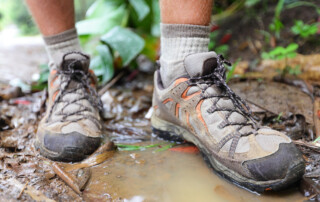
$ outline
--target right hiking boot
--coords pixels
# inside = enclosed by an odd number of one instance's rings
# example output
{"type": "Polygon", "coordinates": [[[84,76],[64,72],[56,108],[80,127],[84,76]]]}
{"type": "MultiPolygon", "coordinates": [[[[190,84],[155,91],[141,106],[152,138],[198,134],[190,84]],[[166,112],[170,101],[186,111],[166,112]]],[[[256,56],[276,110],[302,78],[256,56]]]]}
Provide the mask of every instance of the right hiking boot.
{"type": "Polygon", "coordinates": [[[102,108],[101,102],[96,92],[95,85],[97,82],[96,78],[91,70],[89,70],[89,57],[81,53],[76,53],[72,52],[64,55],[61,65],[51,71],[48,81],[48,87],[49,97],[47,103],[47,109],[45,115],[39,124],[35,144],[36,148],[40,149],[40,154],[50,159],[58,161],[73,162],[82,160],[88,155],[93,153],[100,145],[102,139],[101,134],[102,126],[99,112],[102,108]]]}
{"type": "Polygon", "coordinates": [[[286,135],[270,128],[260,126],[253,117],[247,104],[228,87],[225,80],[225,71],[224,64],[227,63],[222,56],[217,56],[214,52],[191,54],[184,59],[184,65],[186,74],[177,79],[167,88],[163,87],[160,71],[155,71],[153,105],[154,111],[151,120],[154,133],[165,139],[180,141],[186,140],[195,144],[201,151],[204,157],[218,174],[234,183],[253,191],[262,192],[266,190],[280,190],[298,181],[304,173],[305,164],[301,153],[286,135]]]}

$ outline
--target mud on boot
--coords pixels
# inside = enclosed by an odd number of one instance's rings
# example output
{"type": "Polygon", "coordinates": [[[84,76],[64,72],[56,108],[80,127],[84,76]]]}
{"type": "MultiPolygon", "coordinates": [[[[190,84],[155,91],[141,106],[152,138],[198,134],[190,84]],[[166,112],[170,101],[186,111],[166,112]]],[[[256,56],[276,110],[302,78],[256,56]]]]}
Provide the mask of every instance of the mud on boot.
{"type": "Polygon", "coordinates": [[[225,80],[225,71],[224,64],[229,63],[222,57],[213,52],[207,52],[188,55],[184,60],[184,65],[187,75],[178,78],[165,89],[159,71],[155,71],[153,105],[154,111],[151,120],[153,131],[164,138],[176,140],[183,139],[193,143],[199,148],[215,171],[225,178],[239,185],[251,190],[261,192],[265,190],[281,190],[298,181],[304,173],[305,164],[300,152],[286,135],[267,127],[262,127],[255,121],[247,104],[228,87],[225,80]]]}
{"type": "Polygon", "coordinates": [[[89,65],[89,58],[86,54],[70,52],[64,55],[62,62],[56,69],[51,70],[48,82],[49,97],[47,103],[47,110],[45,115],[39,124],[36,138],[35,145],[40,151],[41,155],[53,160],[62,161],[73,162],[82,160],[88,155],[92,153],[99,147],[101,140],[101,134],[102,126],[99,112],[102,108],[101,102],[95,90],[95,85],[97,81],[92,71],[88,69],[89,65]]]}

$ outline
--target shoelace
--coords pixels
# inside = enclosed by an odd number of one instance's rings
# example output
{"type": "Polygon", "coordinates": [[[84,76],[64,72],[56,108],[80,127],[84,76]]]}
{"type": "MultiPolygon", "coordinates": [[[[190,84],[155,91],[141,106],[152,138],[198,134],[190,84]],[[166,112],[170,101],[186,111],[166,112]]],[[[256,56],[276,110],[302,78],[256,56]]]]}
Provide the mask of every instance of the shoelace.
{"type": "Polygon", "coordinates": [[[206,84],[206,88],[202,90],[202,99],[218,98],[213,104],[211,108],[208,111],[208,113],[213,113],[217,111],[227,111],[226,119],[220,127],[223,128],[227,126],[234,125],[238,125],[237,133],[230,134],[223,138],[219,144],[221,149],[230,139],[233,139],[230,149],[229,156],[233,157],[238,142],[242,136],[246,136],[252,134],[252,132],[246,133],[245,134],[238,132],[245,126],[250,126],[254,129],[258,129],[259,127],[254,119],[250,108],[244,100],[233,92],[231,88],[227,85],[226,80],[226,70],[223,64],[229,65],[230,67],[231,63],[224,59],[223,55],[218,55],[217,60],[217,66],[214,68],[212,73],[198,77],[193,77],[189,79],[189,85],[194,86],[200,84],[206,84]],[[218,101],[222,98],[229,98],[235,106],[235,109],[218,108],[217,105],[218,101]],[[215,95],[205,96],[204,93],[210,86],[215,85],[222,91],[222,95],[215,95]],[[235,112],[238,113],[245,117],[246,121],[238,122],[231,122],[227,119],[235,112]],[[250,124],[249,120],[253,121],[250,124]]]}
{"type": "Polygon", "coordinates": [[[102,103],[96,91],[90,84],[90,73],[86,72],[82,69],[75,69],[74,66],[78,63],[80,63],[89,59],[89,57],[79,52],[69,52],[63,56],[62,65],[64,65],[66,56],[74,53],[82,55],[85,58],[72,61],[68,64],[66,69],[62,69],[57,70],[57,76],[61,76],[63,79],[60,84],[59,89],[60,93],[58,93],[57,97],[54,101],[53,105],[50,110],[49,115],[46,121],[48,122],[52,116],[53,110],[58,103],[64,102],[65,104],[61,110],[56,114],[62,116],[62,121],[65,122],[65,121],[76,122],[83,119],[89,119],[95,123],[99,129],[100,124],[96,117],[91,115],[84,116],[80,114],[85,111],[91,112],[90,108],[78,102],[80,100],[88,100],[91,105],[96,108],[101,112],[103,108],[102,103]],[[62,98],[69,93],[73,93],[81,95],[81,97],[76,99],[69,102],[63,101],[62,98]],[[72,104],[79,105],[80,109],[71,113],[64,113],[63,110],[72,104]],[[77,83],[77,88],[68,89],[70,84],[72,80],[77,83]],[[81,115],[76,119],[70,119],[69,117],[73,115],[81,115]],[[82,93],[76,92],[80,89],[83,89],[82,93]]]}

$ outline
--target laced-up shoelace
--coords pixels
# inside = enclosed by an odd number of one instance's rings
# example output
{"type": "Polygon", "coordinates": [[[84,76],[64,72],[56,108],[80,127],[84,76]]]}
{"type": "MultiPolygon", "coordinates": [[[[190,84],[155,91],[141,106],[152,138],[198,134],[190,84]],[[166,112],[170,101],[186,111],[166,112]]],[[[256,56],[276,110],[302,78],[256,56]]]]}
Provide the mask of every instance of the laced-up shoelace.
{"type": "Polygon", "coordinates": [[[213,113],[219,111],[227,111],[226,119],[220,127],[223,128],[232,125],[238,125],[237,132],[230,134],[226,136],[221,140],[219,144],[221,149],[230,139],[233,139],[230,149],[229,156],[233,157],[238,142],[242,136],[246,136],[252,134],[252,132],[244,133],[238,132],[245,126],[250,126],[254,129],[258,129],[259,127],[254,119],[250,108],[244,100],[233,92],[231,88],[227,85],[226,80],[226,70],[224,64],[229,65],[230,67],[231,63],[224,59],[223,55],[218,55],[217,60],[217,66],[214,68],[212,73],[198,77],[193,77],[188,80],[190,86],[194,86],[200,84],[206,84],[206,87],[202,91],[201,95],[203,99],[217,98],[210,109],[209,108],[208,113],[213,113]],[[229,98],[235,106],[235,109],[219,108],[217,104],[221,98],[229,98]],[[206,90],[213,85],[215,85],[222,91],[222,95],[204,95],[206,90]],[[238,113],[245,117],[245,121],[234,122],[230,122],[228,119],[234,112],[238,113]],[[250,119],[253,122],[249,122],[250,119]]]}
{"type": "Polygon", "coordinates": [[[80,52],[69,52],[63,56],[62,65],[65,65],[66,60],[66,56],[73,54],[79,54],[85,58],[83,59],[78,59],[71,62],[67,64],[67,68],[59,69],[57,71],[57,76],[61,76],[62,80],[59,86],[60,93],[58,93],[57,97],[54,101],[49,113],[48,117],[46,121],[47,123],[51,119],[53,110],[57,104],[63,102],[65,104],[59,112],[55,113],[62,116],[62,122],[68,121],[71,122],[75,122],[79,121],[83,119],[89,119],[95,123],[99,129],[100,128],[100,124],[96,117],[91,115],[86,114],[85,116],[80,113],[87,111],[91,112],[90,108],[78,102],[78,101],[83,100],[88,100],[91,105],[96,108],[101,112],[102,110],[102,103],[96,91],[90,84],[91,79],[88,71],[86,72],[82,69],[76,69],[74,68],[77,63],[81,63],[83,61],[88,61],[89,57],[80,52]],[[69,93],[77,94],[82,96],[80,97],[71,101],[72,102],[63,101],[62,98],[69,93]],[[64,113],[63,110],[72,104],[79,105],[80,109],[71,113],[64,113]],[[77,87],[68,89],[69,84],[73,81],[77,83],[77,87]],[[72,119],[69,117],[73,115],[80,115],[79,118],[74,118],[72,119]],[[85,89],[81,93],[77,92],[80,89],[85,89]]]}

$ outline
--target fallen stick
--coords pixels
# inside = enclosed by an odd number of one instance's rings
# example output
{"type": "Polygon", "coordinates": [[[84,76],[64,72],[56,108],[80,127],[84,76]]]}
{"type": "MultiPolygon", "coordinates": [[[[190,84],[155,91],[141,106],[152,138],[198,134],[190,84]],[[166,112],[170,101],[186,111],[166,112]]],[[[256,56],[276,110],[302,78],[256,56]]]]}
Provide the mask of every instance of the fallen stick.
{"type": "Polygon", "coordinates": [[[315,97],[314,102],[314,106],[313,104],[314,110],[314,123],[316,134],[316,138],[320,137],[320,97],[315,97]]]}
{"type": "Polygon", "coordinates": [[[29,182],[29,180],[27,180],[27,181],[21,190],[17,198],[19,200],[27,186],[29,182]]]}
{"type": "Polygon", "coordinates": [[[66,172],[82,168],[86,168],[94,166],[104,162],[105,161],[114,155],[115,149],[114,143],[112,142],[108,142],[101,146],[90,156],[86,159],[79,163],[71,164],[65,164],[63,165],[66,172]]]}
{"type": "Polygon", "coordinates": [[[52,166],[55,173],[68,185],[78,194],[81,195],[81,192],[79,187],[77,183],[77,180],[75,179],[65,171],[55,162],[51,164],[53,165],[52,166]]]}
{"type": "Polygon", "coordinates": [[[111,88],[124,74],[124,72],[120,72],[119,74],[108,83],[101,89],[99,90],[98,95],[101,96],[106,92],[108,92],[106,91],[110,89],[108,88],[111,88]]]}

